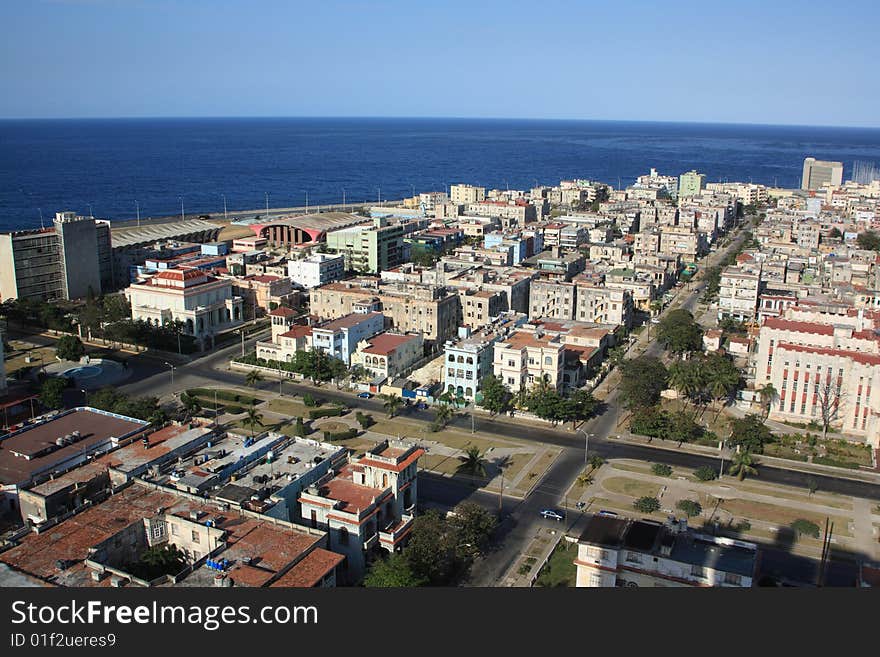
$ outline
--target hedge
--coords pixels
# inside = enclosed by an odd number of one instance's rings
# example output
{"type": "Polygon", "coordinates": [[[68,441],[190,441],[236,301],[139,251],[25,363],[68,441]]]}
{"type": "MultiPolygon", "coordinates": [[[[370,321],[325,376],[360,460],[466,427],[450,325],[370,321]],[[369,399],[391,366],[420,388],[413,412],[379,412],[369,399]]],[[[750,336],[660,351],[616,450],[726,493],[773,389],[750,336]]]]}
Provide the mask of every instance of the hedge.
{"type": "Polygon", "coordinates": [[[336,417],[344,415],[349,410],[346,408],[334,407],[336,408],[318,409],[309,411],[308,415],[311,420],[327,417],[336,417]]]}

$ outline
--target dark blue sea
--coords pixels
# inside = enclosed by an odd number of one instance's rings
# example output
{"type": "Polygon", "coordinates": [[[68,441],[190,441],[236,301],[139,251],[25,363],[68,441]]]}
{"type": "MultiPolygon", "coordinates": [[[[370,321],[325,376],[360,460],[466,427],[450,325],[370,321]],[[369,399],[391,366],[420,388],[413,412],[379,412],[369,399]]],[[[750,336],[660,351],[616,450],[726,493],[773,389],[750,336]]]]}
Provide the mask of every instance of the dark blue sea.
{"type": "Polygon", "coordinates": [[[270,207],[304,206],[307,192],[310,205],[342,201],[344,187],[348,202],[400,198],[416,191],[440,190],[459,181],[491,187],[525,188],[576,177],[628,184],[651,167],[674,176],[696,167],[711,180],[741,180],[797,187],[804,156],[843,161],[848,178],[855,160],[880,163],[880,129],[588,121],[438,119],[372,119],[244,118],[232,119],[0,120],[0,229],[40,226],[40,211],[48,221],[55,211],[66,209],[117,220],[134,218],[138,201],[143,218],[179,214],[182,197],[186,214],[222,212],[224,193],[230,211],[264,208],[268,192],[270,207]]]}

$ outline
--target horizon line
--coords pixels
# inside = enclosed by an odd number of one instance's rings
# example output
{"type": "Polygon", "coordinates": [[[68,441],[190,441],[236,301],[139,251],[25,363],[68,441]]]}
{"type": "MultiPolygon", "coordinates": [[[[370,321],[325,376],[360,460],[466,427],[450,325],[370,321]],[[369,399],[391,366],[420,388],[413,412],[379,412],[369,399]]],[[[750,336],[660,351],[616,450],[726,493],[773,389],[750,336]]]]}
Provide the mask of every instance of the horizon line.
{"type": "Polygon", "coordinates": [[[743,122],[695,120],[621,119],[593,118],[531,117],[472,116],[358,115],[268,115],[179,115],[95,116],[44,117],[0,117],[0,122],[25,121],[113,121],[140,120],[243,120],[266,119],[313,119],[326,120],[330,119],[381,120],[441,120],[464,121],[517,121],[550,122],[615,123],[685,125],[774,127],[795,128],[818,128],[880,130],[880,125],[781,123],[743,122]]]}

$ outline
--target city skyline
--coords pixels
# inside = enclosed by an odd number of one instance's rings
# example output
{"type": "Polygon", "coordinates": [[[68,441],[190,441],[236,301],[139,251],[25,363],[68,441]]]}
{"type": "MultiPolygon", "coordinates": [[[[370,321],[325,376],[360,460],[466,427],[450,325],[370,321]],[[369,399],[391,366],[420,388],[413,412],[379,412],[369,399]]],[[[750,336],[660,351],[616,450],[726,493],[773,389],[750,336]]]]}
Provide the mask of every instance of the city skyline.
{"type": "Polygon", "coordinates": [[[368,8],[341,1],[306,8],[273,2],[262,3],[258,13],[243,3],[115,2],[108,0],[48,0],[24,6],[4,6],[0,15],[9,29],[4,45],[0,76],[9,92],[0,107],[0,118],[377,117],[499,118],[858,127],[879,127],[874,111],[879,94],[865,83],[871,78],[870,26],[878,8],[859,1],[829,24],[818,9],[787,2],[767,6],[752,2],[739,3],[736,12],[723,12],[687,1],[662,7],[636,2],[623,11],[602,7],[571,7],[551,2],[538,15],[525,3],[448,4],[415,8],[395,1],[368,8]],[[845,55],[818,46],[835,41],[849,44],[845,55]],[[435,93],[444,87],[456,93],[435,93]]]}

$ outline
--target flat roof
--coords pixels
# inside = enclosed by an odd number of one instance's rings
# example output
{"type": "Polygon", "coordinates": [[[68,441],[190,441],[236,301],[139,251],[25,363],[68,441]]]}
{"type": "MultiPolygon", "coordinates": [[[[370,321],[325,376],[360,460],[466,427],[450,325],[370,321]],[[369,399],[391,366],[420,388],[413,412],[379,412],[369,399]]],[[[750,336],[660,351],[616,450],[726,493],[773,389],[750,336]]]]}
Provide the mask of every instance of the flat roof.
{"type": "Polygon", "coordinates": [[[52,469],[54,463],[63,463],[80,453],[88,451],[112,438],[120,439],[147,429],[147,422],[86,407],[81,407],[52,417],[41,423],[28,426],[0,441],[0,483],[15,484],[29,481],[35,474],[52,469]],[[80,432],[81,438],[75,442],[56,448],[56,439],[72,434],[75,430],[80,432]]]}

